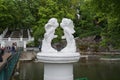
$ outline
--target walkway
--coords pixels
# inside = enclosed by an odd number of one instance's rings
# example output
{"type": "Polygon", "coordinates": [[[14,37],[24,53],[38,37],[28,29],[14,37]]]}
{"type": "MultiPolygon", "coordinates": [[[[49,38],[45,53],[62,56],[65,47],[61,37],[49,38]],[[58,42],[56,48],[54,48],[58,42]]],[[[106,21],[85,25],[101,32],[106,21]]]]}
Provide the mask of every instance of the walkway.
{"type": "Polygon", "coordinates": [[[0,62],[0,69],[3,67],[7,60],[11,55],[11,53],[6,53],[2,56],[3,58],[3,62],[0,62]]]}

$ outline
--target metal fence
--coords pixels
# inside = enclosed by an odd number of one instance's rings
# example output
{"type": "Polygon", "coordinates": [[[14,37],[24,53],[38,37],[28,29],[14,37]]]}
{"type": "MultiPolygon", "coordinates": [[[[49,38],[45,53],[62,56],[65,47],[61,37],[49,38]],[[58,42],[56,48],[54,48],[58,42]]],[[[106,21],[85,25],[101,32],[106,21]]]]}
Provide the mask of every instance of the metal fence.
{"type": "Polygon", "coordinates": [[[12,53],[12,54],[7,60],[4,65],[0,68],[0,80],[10,80],[11,77],[17,63],[18,62],[21,51],[21,50],[21,49],[17,51],[19,52],[12,53]]]}

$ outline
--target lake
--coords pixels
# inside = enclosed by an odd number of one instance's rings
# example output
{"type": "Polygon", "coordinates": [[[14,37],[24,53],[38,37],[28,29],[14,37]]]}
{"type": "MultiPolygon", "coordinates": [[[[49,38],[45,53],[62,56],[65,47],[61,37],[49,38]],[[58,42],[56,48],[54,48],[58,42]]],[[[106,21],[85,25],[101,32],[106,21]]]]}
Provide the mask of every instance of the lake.
{"type": "MultiPolygon", "coordinates": [[[[75,79],[85,77],[89,78],[87,79],[89,80],[120,80],[120,62],[114,62],[116,61],[112,62],[94,61],[80,62],[80,61],[76,63],[74,63],[74,77],[75,79]]],[[[20,74],[16,76],[13,77],[15,78],[11,80],[43,80],[43,63],[33,62],[20,62],[20,68],[19,70],[20,74]]]]}

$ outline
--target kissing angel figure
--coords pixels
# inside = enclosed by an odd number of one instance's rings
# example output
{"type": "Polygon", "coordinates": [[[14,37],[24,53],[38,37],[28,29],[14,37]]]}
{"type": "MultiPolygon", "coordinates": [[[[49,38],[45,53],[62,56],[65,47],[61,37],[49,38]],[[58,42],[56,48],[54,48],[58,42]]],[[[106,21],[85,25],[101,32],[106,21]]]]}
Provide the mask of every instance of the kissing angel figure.
{"type": "Polygon", "coordinates": [[[54,49],[51,45],[52,40],[58,36],[53,34],[55,33],[55,30],[59,25],[56,18],[51,18],[45,26],[45,29],[46,33],[44,34],[44,38],[42,42],[42,46],[41,51],[44,52],[56,52],[58,51],[54,49]]]}
{"type": "Polygon", "coordinates": [[[61,28],[62,27],[64,31],[64,36],[62,36],[62,39],[65,39],[66,38],[67,43],[66,47],[61,50],[61,52],[76,52],[76,46],[73,34],[75,33],[73,22],[71,19],[63,18],[61,23],[60,24],[61,28]]]}

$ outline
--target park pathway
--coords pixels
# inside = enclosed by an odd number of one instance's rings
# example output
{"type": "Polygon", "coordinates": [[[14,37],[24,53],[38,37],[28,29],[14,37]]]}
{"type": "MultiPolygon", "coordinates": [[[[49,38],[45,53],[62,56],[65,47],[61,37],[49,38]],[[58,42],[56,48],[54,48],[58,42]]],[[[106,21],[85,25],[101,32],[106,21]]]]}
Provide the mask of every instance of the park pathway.
{"type": "Polygon", "coordinates": [[[3,67],[7,60],[11,55],[11,53],[6,53],[2,56],[3,60],[4,61],[0,62],[0,69],[3,67]]]}

